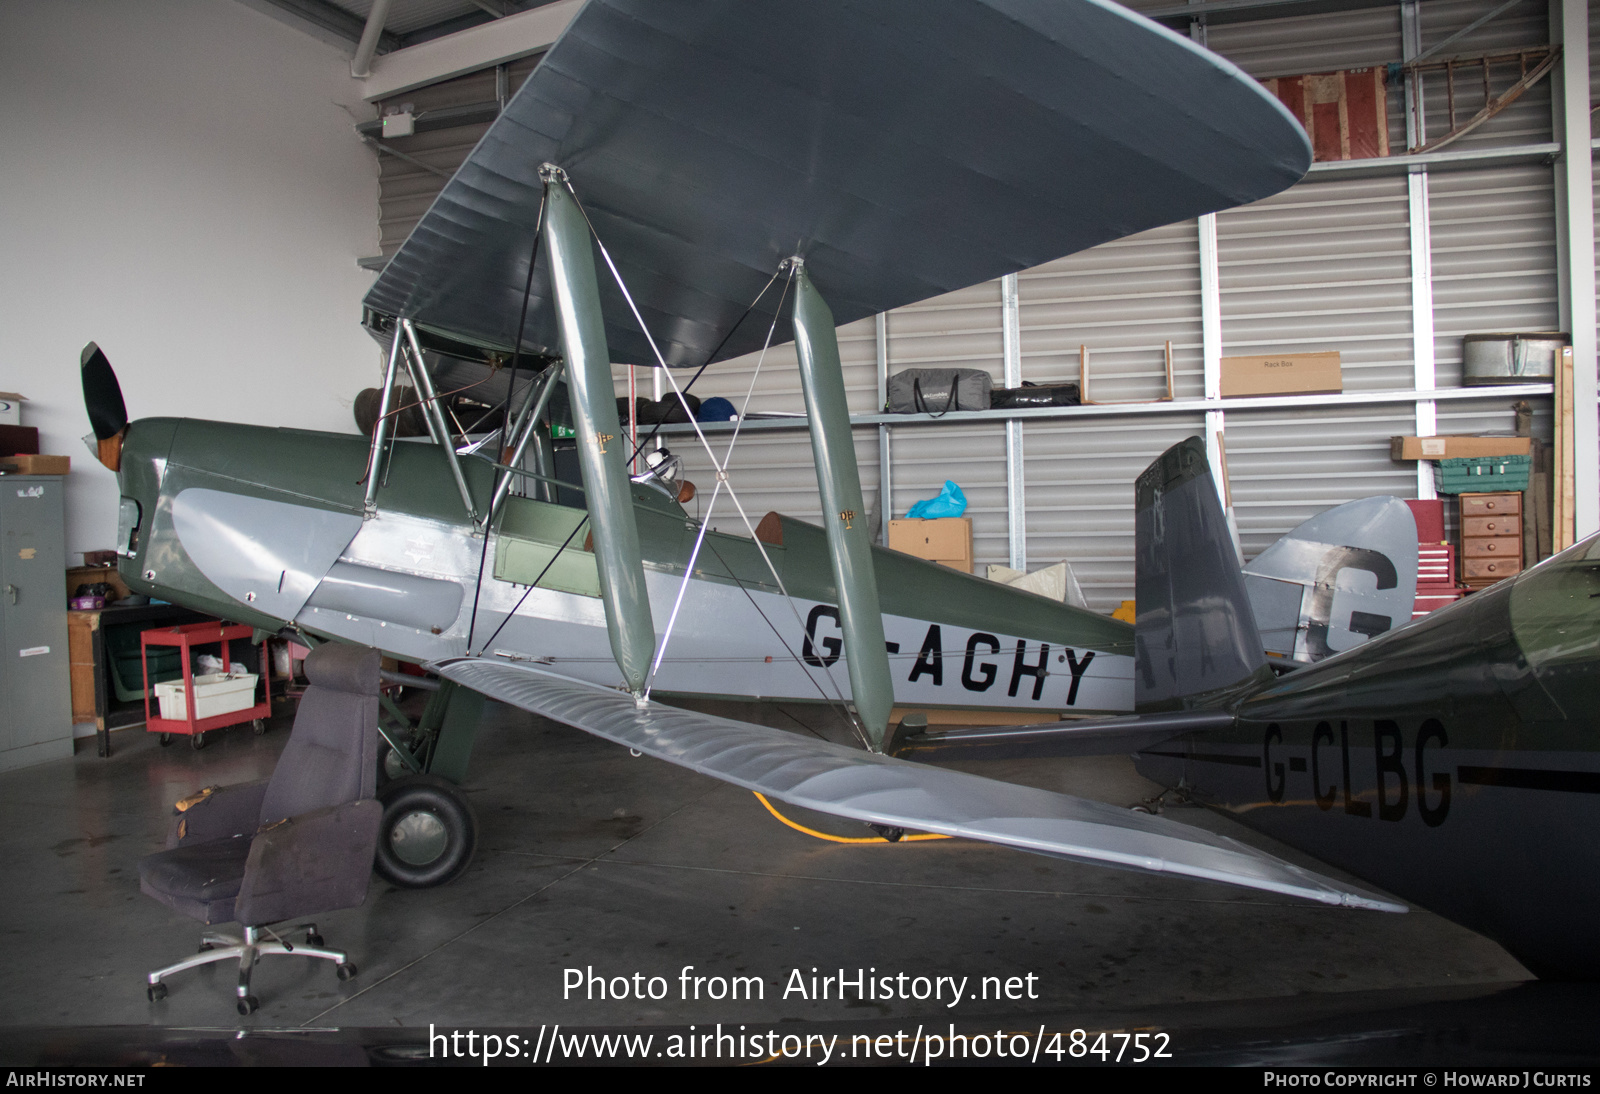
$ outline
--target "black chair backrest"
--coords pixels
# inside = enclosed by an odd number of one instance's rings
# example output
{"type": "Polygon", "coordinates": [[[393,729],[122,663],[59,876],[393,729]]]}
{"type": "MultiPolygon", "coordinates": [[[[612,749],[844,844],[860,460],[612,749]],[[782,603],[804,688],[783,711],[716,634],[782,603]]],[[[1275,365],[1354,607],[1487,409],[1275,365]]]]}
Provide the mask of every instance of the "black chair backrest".
{"type": "Polygon", "coordinates": [[[260,820],[264,823],[375,796],[381,655],[374,649],[328,643],[312,650],[303,664],[310,685],[301,698],[291,736],[272,775],[263,802],[260,820]]]}

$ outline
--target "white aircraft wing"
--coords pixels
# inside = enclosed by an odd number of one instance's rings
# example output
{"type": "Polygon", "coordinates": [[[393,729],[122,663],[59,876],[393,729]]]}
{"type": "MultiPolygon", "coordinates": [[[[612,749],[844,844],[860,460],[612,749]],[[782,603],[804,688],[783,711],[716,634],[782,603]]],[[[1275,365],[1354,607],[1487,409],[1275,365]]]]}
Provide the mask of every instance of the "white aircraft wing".
{"type": "Polygon", "coordinates": [[[622,692],[570,679],[527,664],[484,658],[454,658],[428,666],[441,676],[510,705],[581,729],[615,743],[797,806],[867,823],[926,831],[990,842],[1047,855],[1147,872],[1170,873],[1296,896],[1328,904],[1398,912],[1406,906],[1316,874],[1228,838],[1161,818],[1075,797],[931,767],[773,729],[648,702],[641,705],[622,692]]]}

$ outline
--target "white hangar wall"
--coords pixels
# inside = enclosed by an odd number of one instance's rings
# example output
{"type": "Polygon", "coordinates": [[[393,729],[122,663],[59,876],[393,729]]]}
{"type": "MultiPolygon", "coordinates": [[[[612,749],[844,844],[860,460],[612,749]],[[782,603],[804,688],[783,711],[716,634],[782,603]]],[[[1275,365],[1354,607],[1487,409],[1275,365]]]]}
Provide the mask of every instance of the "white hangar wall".
{"type": "Polygon", "coordinates": [[[354,432],[350,403],[359,388],[372,385],[378,352],[359,326],[361,299],[373,279],[355,260],[376,250],[378,232],[370,214],[377,174],[351,125],[370,115],[339,51],[239,4],[202,0],[6,0],[0,14],[0,185],[7,206],[0,222],[1,389],[26,394],[25,422],[39,426],[44,451],[69,455],[67,563],[82,564],[76,552],[110,547],[114,537],[118,496],[113,475],[95,463],[79,439],[89,431],[78,379],[79,352],[89,339],[103,346],[120,377],[131,416],[173,415],[354,432]]]}
{"type": "MultiPolygon", "coordinates": [[[[1416,465],[1388,459],[1390,435],[1511,429],[1509,398],[1469,396],[1460,386],[1461,335],[1476,331],[1561,328],[1552,79],[1444,150],[1451,161],[1418,174],[1372,161],[1317,166],[1302,184],[1251,206],[1143,233],[1017,275],[1014,371],[1029,382],[1078,379],[1080,345],[1089,347],[1092,399],[1137,405],[1083,410],[1009,426],[998,417],[856,426],[856,448],[868,507],[898,515],[954,478],[969,496],[977,563],[1073,564],[1092,606],[1104,611],[1133,596],[1132,480],[1163,448],[1194,433],[1222,439],[1234,511],[1247,559],[1317,511],[1373,493],[1415,497],[1432,491],[1416,465]],[[1333,349],[1342,353],[1344,401],[1307,397],[1269,408],[1200,410],[1164,402],[1164,346],[1172,342],[1176,398],[1196,401],[1214,389],[1218,357],[1333,349]],[[1020,446],[1023,459],[1008,471],[1008,446],[1020,446]],[[1419,400],[1415,392],[1437,385],[1442,397],[1419,400]]],[[[1498,8],[1503,0],[1423,0],[1355,11],[1215,25],[1198,36],[1258,79],[1388,64],[1438,45],[1498,8]],[[1402,24],[1410,11],[1418,20],[1408,46],[1402,24]]],[[[882,407],[881,377],[907,367],[966,366],[1005,378],[1007,309],[1002,283],[994,281],[843,327],[838,333],[852,415],[873,415],[882,407]]],[[[493,116],[493,70],[394,97],[424,111],[489,104],[472,123],[386,143],[411,159],[381,155],[383,252],[391,253],[493,116]]],[[[770,508],[813,521],[821,515],[808,438],[796,427],[752,421],[743,428],[731,480],[752,521],[770,508]]],[[[714,366],[694,388],[765,412],[803,410],[792,346],[780,346],[757,367],[756,354],[714,366]]],[[[1524,0],[1444,47],[1436,58],[1483,55],[1545,44],[1561,0],[1524,0]]],[[[684,457],[705,501],[715,476],[693,435],[669,427],[668,444],[684,457]]],[[[1426,138],[1445,133],[1448,96],[1442,75],[1428,75],[1423,96],[1426,138]]],[[[1389,86],[1389,138],[1395,153],[1408,147],[1406,95],[1389,86]]],[[[1477,111],[1474,69],[1456,82],[1462,119],[1477,111]]],[[[1534,433],[1549,440],[1550,397],[1536,395],[1534,433]]],[[[712,524],[736,532],[744,523],[723,501],[712,524]]],[[[511,65],[505,87],[515,89],[532,65],[511,65]]],[[[651,370],[637,369],[639,394],[653,394],[651,370]]],[[[1170,0],[1133,0],[1135,9],[1171,8],[1170,0]]],[[[711,433],[720,453],[729,435],[711,433]]]]}

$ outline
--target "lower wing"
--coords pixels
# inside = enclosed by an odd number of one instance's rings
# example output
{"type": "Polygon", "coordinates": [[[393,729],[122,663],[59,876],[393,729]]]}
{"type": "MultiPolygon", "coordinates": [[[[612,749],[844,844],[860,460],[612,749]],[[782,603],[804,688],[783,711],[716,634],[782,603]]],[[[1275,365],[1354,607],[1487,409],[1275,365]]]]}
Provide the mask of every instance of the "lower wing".
{"type": "Polygon", "coordinates": [[[1308,871],[1231,839],[1161,818],[1075,797],[928,766],[751,724],[633,699],[626,694],[524,664],[491,659],[454,658],[428,666],[447,679],[518,708],[576,727],[602,738],[796,806],[876,825],[920,830],[990,842],[1042,854],[1103,865],[1218,881],[1332,904],[1395,912],[1406,906],[1308,871]]]}

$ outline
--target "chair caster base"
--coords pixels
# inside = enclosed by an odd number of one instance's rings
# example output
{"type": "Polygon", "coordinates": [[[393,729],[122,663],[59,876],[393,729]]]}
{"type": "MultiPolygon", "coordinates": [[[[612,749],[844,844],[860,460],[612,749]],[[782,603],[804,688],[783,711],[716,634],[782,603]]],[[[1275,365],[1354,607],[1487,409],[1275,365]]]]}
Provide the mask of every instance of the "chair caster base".
{"type": "Polygon", "coordinates": [[[259,1000],[251,994],[238,998],[237,1005],[238,1013],[242,1016],[248,1016],[259,1009],[259,1000]]]}
{"type": "Polygon", "coordinates": [[[167,997],[168,991],[167,985],[159,982],[155,984],[147,985],[147,999],[153,1003],[162,1001],[167,997]]]}
{"type": "Polygon", "coordinates": [[[357,975],[358,971],[357,967],[353,963],[345,962],[336,965],[336,976],[342,982],[351,980],[357,975]]]}

